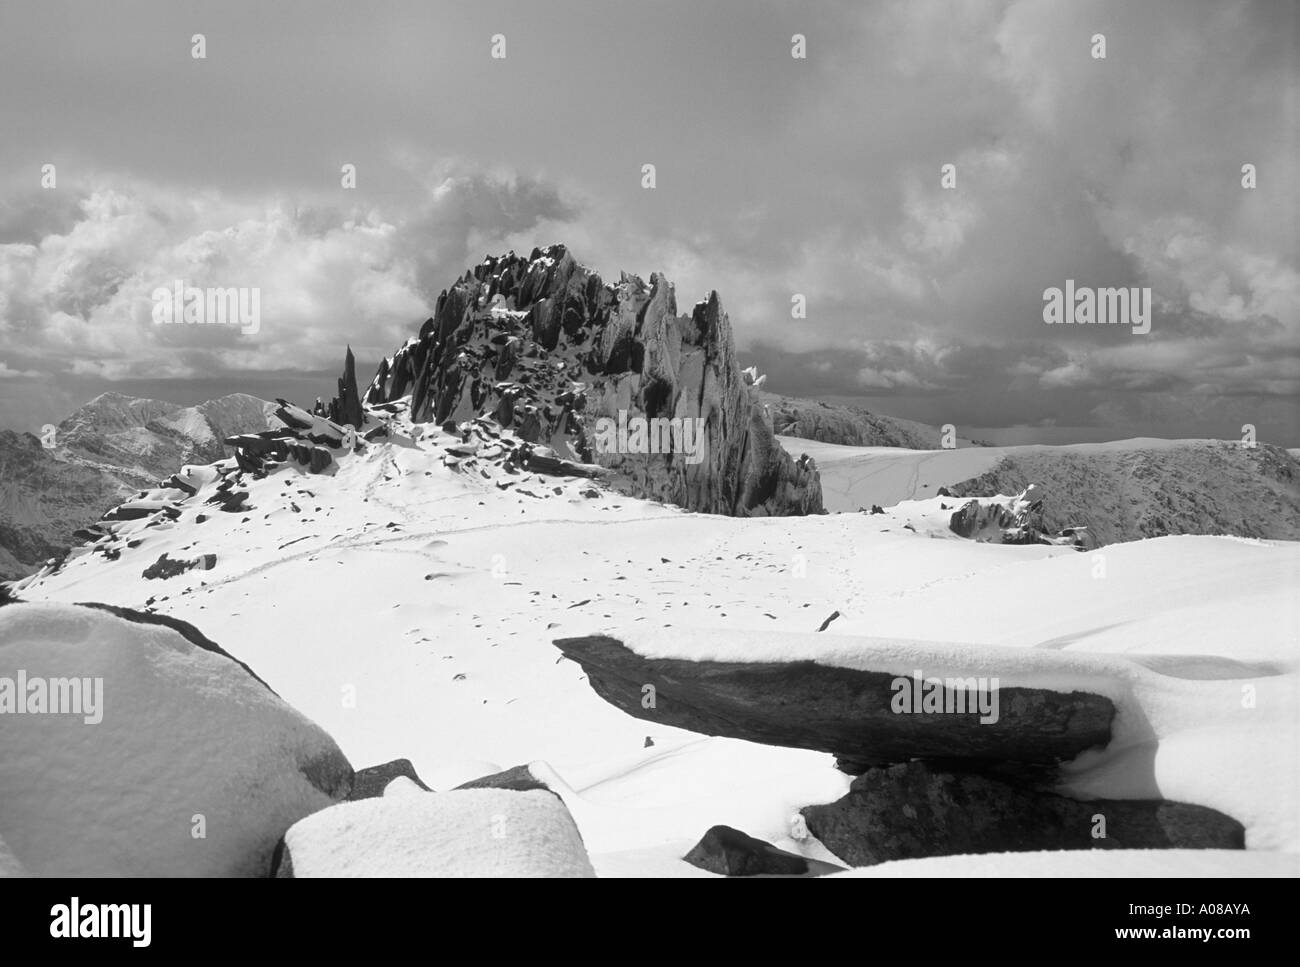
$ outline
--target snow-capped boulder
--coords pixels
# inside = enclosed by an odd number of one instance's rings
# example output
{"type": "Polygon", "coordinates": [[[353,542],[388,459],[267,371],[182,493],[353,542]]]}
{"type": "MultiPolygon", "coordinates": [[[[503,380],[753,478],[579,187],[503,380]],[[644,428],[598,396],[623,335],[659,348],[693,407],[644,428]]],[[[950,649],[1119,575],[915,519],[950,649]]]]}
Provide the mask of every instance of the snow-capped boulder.
{"type": "Polygon", "coordinates": [[[285,835],[276,868],[276,877],[590,877],[595,875],[578,830],[562,800],[544,789],[518,790],[484,788],[380,797],[345,803],[318,812],[294,824],[285,835]]]}
{"type": "Polygon", "coordinates": [[[13,604],[0,611],[0,836],[29,873],[38,876],[265,876],[278,838],[293,822],[346,796],[352,782],[352,768],[331,738],[218,648],[198,645],[160,615],[122,617],[106,608],[50,604],[13,604]]]}
{"type": "Polygon", "coordinates": [[[220,656],[242,668],[247,674],[275,694],[273,689],[245,663],[231,655],[215,642],[207,638],[197,627],[190,623],[172,616],[149,611],[145,611],[99,602],[79,602],[78,606],[106,611],[124,620],[141,624],[166,627],[174,631],[191,644],[220,656]]]}
{"type": "MultiPolygon", "coordinates": [[[[930,690],[939,708],[962,708],[962,714],[900,714],[899,697],[912,699],[916,689],[909,677],[904,695],[896,672],[846,667],[812,661],[692,660],[642,656],[614,637],[596,635],[555,640],[554,645],[582,667],[597,695],[635,717],[706,734],[835,753],[846,771],[861,772],[870,765],[928,757],[948,757],[1031,764],[1054,764],[1109,742],[1115,707],[1108,697],[1083,691],[1024,687],[1001,687],[996,716],[979,714],[977,693],[945,687],[930,690]],[[646,702],[647,687],[653,687],[654,702],[646,702]]],[[[863,662],[869,661],[871,649],[865,642],[854,649],[863,662]]]]}
{"type": "MultiPolygon", "coordinates": [[[[608,284],[557,245],[524,258],[511,254],[486,259],[439,296],[434,314],[413,338],[382,363],[364,398],[373,407],[410,397],[410,418],[416,422],[457,423],[488,415],[527,442],[551,447],[562,460],[607,467],[630,493],[705,512],[739,516],[797,515],[822,512],[821,489],[814,463],[806,458],[793,459],[781,449],[754,380],[738,366],[730,322],[714,291],[687,315],[678,315],[673,285],[657,273],[647,282],[625,273],[616,284],[608,284]]],[[[329,410],[340,414],[348,408],[341,398],[329,410]]]]}
{"type": "Polygon", "coordinates": [[[1244,849],[1246,832],[1240,822],[1213,809],[1197,805],[1159,800],[1076,800],[975,773],[952,773],[918,761],[869,770],[855,779],[848,794],[833,803],[805,807],[802,812],[810,832],[835,855],[856,868],[892,860],[944,855],[1080,849],[1244,849]]]}

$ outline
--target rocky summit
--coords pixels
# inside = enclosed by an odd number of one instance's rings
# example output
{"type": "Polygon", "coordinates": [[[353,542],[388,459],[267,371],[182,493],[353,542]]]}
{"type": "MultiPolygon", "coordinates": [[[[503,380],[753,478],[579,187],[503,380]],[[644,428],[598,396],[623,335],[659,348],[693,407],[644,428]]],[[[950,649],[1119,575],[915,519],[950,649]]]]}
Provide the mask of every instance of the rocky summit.
{"type": "MultiPolygon", "coordinates": [[[[363,399],[371,407],[410,397],[413,422],[457,423],[486,414],[527,442],[548,446],[564,459],[609,468],[612,485],[634,496],[677,504],[687,509],[733,516],[790,516],[822,512],[820,482],[812,459],[787,455],[775,438],[771,417],[756,393],[762,378],[738,365],[730,321],[714,291],[685,315],[679,315],[673,285],[657,272],[646,281],[625,273],[611,285],[558,245],[520,257],[513,253],[485,259],[439,296],[434,313],[415,337],[382,362],[363,399]]],[[[360,412],[348,393],[346,372],[339,397],[328,410],[337,420],[360,412]]]]}

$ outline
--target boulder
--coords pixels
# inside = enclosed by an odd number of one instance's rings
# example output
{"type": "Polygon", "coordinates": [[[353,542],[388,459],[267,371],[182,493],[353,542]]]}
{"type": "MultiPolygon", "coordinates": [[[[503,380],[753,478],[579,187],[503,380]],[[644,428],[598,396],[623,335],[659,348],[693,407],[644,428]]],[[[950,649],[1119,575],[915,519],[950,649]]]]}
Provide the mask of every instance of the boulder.
{"type": "Polygon", "coordinates": [[[348,798],[352,801],[381,796],[389,784],[398,777],[406,777],[424,791],[429,791],[429,787],[421,780],[409,759],[401,758],[379,765],[357,770],[351,792],[348,798]]]}
{"type": "Polygon", "coordinates": [[[309,462],[309,472],[316,474],[323,473],[333,462],[332,456],[329,450],[325,446],[316,445],[311,448],[309,462]]]}
{"type": "Polygon", "coordinates": [[[230,513],[239,513],[251,509],[245,504],[251,494],[247,491],[237,491],[232,489],[219,487],[205,503],[218,505],[220,510],[230,513]]]}
{"type": "Polygon", "coordinates": [[[542,790],[550,790],[549,786],[534,774],[528,765],[520,765],[500,772],[465,782],[455,787],[456,789],[497,788],[517,791],[542,790]]]}
{"type": "Polygon", "coordinates": [[[725,825],[716,825],[709,829],[697,845],[683,857],[685,861],[704,870],[725,876],[802,876],[836,872],[842,868],[782,850],[767,842],[725,825]]]}
{"type": "Polygon", "coordinates": [[[575,823],[560,798],[542,789],[522,791],[496,788],[473,789],[387,796],[345,803],[315,813],[290,827],[277,854],[276,877],[594,877],[594,872],[575,823]]]}
{"type": "Polygon", "coordinates": [[[272,437],[264,434],[243,434],[230,437],[223,442],[227,445],[245,454],[257,457],[264,456],[274,456],[283,459],[288,454],[288,446],[286,440],[291,434],[289,430],[277,432],[276,436],[272,437]]]}
{"type": "Polygon", "coordinates": [[[141,576],[145,579],[165,579],[173,577],[192,569],[210,570],[216,564],[216,555],[211,553],[206,554],[194,559],[171,559],[165,551],[156,561],[141,572],[141,576]]]}
{"type": "MultiPolygon", "coordinates": [[[[725,662],[643,658],[612,637],[599,635],[558,639],[554,643],[565,655],[581,665],[597,695],[635,717],[711,735],[834,753],[855,769],[924,757],[952,758],[1045,766],[1071,759],[1088,748],[1104,746],[1110,738],[1115,706],[1109,698],[1086,692],[1014,687],[999,688],[1000,713],[997,722],[983,723],[977,714],[907,715],[893,712],[895,674],[834,667],[809,661],[777,662],[725,662]],[[654,685],[656,701],[651,709],[643,706],[644,686],[654,685]]],[[[973,692],[961,697],[966,708],[976,708],[973,692]]]]}
{"type": "Polygon", "coordinates": [[[331,738],[220,651],[197,645],[159,616],[120,617],[107,608],[27,603],[0,608],[0,709],[26,691],[25,714],[0,714],[0,837],[31,876],[266,876],[276,841],[292,823],[347,796],[353,769],[331,738]]]}
{"type": "Polygon", "coordinates": [[[1077,800],[978,773],[945,771],[919,761],[871,769],[855,779],[848,793],[834,803],[804,807],[801,811],[810,832],[837,857],[858,868],[891,860],[947,855],[1048,850],[1105,849],[1244,849],[1244,827],[1234,819],[1207,807],[1169,801],[1135,800],[1077,800]]]}

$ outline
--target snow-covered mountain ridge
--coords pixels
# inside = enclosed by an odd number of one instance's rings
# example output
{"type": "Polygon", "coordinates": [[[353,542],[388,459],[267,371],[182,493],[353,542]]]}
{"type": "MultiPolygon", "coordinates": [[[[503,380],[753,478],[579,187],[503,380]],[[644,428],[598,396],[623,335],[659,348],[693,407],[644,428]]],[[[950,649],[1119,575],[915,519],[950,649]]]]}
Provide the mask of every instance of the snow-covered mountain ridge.
{"type": "MultiPolygon", "coordinates": [[[[179,472],[172,486],[150,492],[63,566],[18,585],[24,601],[104,601],[184,617],[257,671],[285,699],[327,730],[355,765],[407,757],[435,790],[514,763],[545,760],[564,781],[561,790],[598,875],[699,875],[680,859],[709,826],[728,823],[814,859],[836,858],[790,833],[799,808],[838,801],[851,783],[826,753],[705,736],[629,717],[592,693],[580,666],[557,659],[550,638],[646,628],[769,642],[755,657],[772,658],[784,633],[814,632],[828,620],[835,634],[898,638],[898,668],[926,654],[907,655],[906,640],[960,642],[974,662],[1011,674],[982,644],[1083,653],[1122,653],[1164,678],[1219,676],[1235,695],[1242,678],[1268,677],[1269,707],[1287,708],[1296,686],[1295,610],[1289,582],[1300,567],[1295,544],[1203,537],[1164,538],[1106,549],[1106,570],[1068,548],[978,544],[941,527],[940,497],[898,506],[887,513],[750,519],[694,513],[621,495],[580,467],[531,471],[515,453],[530,445],[490,421],[466,421],[453,429],[409,421],[402,402],[368,412],[352,449],[329,447],[331,462],[317,473],[294,457],[245,470],[236,458],[179,472]],[[162,556],[194,565],[151,580],[141,577],[162,556]],[[1005,607],[1007,586],[1031,606],[1005,607]],[[1257,618],[1243,634],[1242,614],[1257,618]]],[[[1118,798],[1171,795],[1224,810],[1245,824],[1248,848],[1291,849],[1296,831],[1284,821],[1296,790],[1284,743],[1248,744],[1182,717],[1163,734],[1141,736],[1079,763],[1078,793],[1118,798]],[[1246,798],[1222,799],[1224,788],[1252,790],[1246,798]],[[1207,766],[1210,747],[1223,755],[1207,766]]],[[[332,432],[304,410],[285,411],[304,436],[332,432]]]]}
{"type": "Polygon", "coordinates": [[[888,447],[851,447],[780,437],[791,452],[808,453],[818,465],[827,510],[841,512],[932,497],[943,488],[955,499],[1017,494],[1034,484],[1043,491],[1043,526],[1050,531],[1083,526],[1097,545],[1177,534],[1213,534],[1291,540],[1300,539],[1300,460],[1284,449],[1264,443],[1249,448],[1235,441],[1141,439],[1059,446],[963,447],[946,450],[911,450],[888,447]]]}
{"type": "MultiPolygon", "coordinates": [[[[77,840],[95,871],[113,868],[130,832],[120,808],[98,808],[94,796],[113,793],[114,763],[139,759],[131,822],[158,833],[160,847],[134,859],[130,872],[229,871],[311,876],[373,873],[695,876],[731,871],[736,849],[761,868],[812,873],[865,864],[897,876],[925,858],[978,853],[977,871],[1007,867],[1006,850],[1089,850],[1088,869],[1160,874],[1166,861],[1224,872],[1298,872],[1300,621],[1294,594],[1300,543],[1235,537],[1171,536],[1112,545],[1083,555],[1068,545],[976,541],[954,532],[951,519],[973,501],[972,535],[1038,505],[1038,489],[1007,497],[918,496],[929,462],[899,453],[892,470],[911,489],[878,513],[743,515],[747,459],[699,464],[733,482],[721,487],[668,460],[643,462],[651,491],[723,500],[718,514],[634,495],[635,471],[585,449],[551,382],[527,365],[488,387],[478,325],[518,311],[483,291],[438,341],[436,324],[391,360],[364,394],[346,363],[337,400],[315,412],[278,400],[272,428],[230,435],[231,457],[187,466],[111,510],[64,561],[17,584],[0,617],[0,673],[69,674],[82,641],[110,644],[121,665],[100,653],[117,751],[99,748],[98,732],[67,732],[55,776],[33,779],[48,755],[30,717],[1,718],[0,769],[77,807],[45,816],[30,797],[21,812],[0,811],[0,861],[34,873],[69,870],[57,823],[104,815],[77,840]],[[178,734],[241,734],[229,718],[253,702],[271,730],[255,760],[238,744],[206,743],[213,770],[187,756],[183,783],[149,750],[164,709],[184,707],[187,687],[205,698],[204,715],[178,734]],[[237,684],[235,663],[195,654],[157,629],[135,636],[122,619],[69,605],[94,601],[187,622],[254,671],[285,705],[237,684]],[[259,816],[196,865],[189,840],[170,825],[179,795],[227,815],[259,816]],[[946,718],[945,705],[893,709],[898,681],[918,690],[936,676],[970,697],[996,689],[1005,703],[990,720],[946,718]],[[102,757],[95,790],[58,786],[80,755],[102,757]],[[136,667],[168,669],[160,683],[129,675],[136,667]]],[[[554,302],[530,321],[548,333],[554,302]]]]}

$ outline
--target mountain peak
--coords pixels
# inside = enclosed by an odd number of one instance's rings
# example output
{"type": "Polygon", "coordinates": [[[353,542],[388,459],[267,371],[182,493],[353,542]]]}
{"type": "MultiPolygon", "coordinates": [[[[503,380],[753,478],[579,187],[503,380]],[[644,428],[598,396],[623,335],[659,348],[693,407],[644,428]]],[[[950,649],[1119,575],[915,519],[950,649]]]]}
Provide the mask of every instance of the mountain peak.
{"type": "MultiPolygon", "coordinates": [[[[613,285],[576,260],[565,245],[555,244],[522,257],[513,252],[485,258],[439,295],[433,315],[415,337],[382,362],[363,399],[373,407],[409,397],[412,421],[441,424],[488,416],[526,441],[550,447],[564,459],[606,467],[627,492],[702,511],[740,516],[820,513],[822,492],[811,460],[791,458],[777,445],[769,416],[740,371],[728,319],[714,290],[687,315],[678,315],[674,287],[661,272],[651,273],[650,282],[624,271],[613,285]],[[635,427],[659,432],[657,440],[636,434],[635,427]]],[[[329,407],[337,422],[349,406],[345,368],[339,396],[329,407]]]]}

